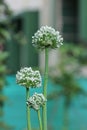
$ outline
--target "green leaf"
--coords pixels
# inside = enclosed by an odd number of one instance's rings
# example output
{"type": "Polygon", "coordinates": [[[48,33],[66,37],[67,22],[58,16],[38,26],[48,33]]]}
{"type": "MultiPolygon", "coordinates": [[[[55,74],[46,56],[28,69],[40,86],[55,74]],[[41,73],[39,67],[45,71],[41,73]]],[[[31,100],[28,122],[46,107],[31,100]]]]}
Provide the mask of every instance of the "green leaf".
{"type": "Polygon", "coordinates": [[[4,61],[9,55],[9,53],[7,52],[0,51],[0,62],[4,61]]]}
{"type": "Polygon", "coordinates": [[[0,74],[1,74],[5,73],[7,69],[6,70],[6,65],[0,65],[0,74]]]}
{"type": "Polygon", "coordinates": [[[0,35],[5,39],[10,40],[11,38],[10,34],[7,30],[0,28],[0,35]]]}

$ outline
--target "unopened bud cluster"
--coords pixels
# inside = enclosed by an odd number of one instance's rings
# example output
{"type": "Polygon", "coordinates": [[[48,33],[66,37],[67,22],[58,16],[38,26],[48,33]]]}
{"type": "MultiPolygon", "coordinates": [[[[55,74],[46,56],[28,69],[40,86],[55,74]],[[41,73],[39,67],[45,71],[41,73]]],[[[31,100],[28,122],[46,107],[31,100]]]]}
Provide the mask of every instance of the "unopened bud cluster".
{"type": "Polygon", "coordinates": [[[23,67],[25,68],[21,68],[20,71],[17,72],[16,76],[16,80],[17,84],[22,85],[20,86],[24,86],[28,88],[31,87],[40,87],[41,85],[41,81],[42,83],[40,73],[37,69],[36,71],[32,70],[32,68],[31,67],[27,68],[29,67],[23,67]]]}
{"type": "Polygon", "coordinates": [[[42,94],[34,93],[36,94],[32,94],[34,95],[30,97],[26,100],[28,101],[26,102],[29,107],[35,109],[35,110],[39,110],[41,106],[43,106],[45,104],[46,100],[43,94],[41,93],[42,94]]]}
{"type": "Polygon", "coordinates": [[[42,26],[40,29],[40,30],[37,31],[34,35],[33,37],[32,35],[32,42],[35,47],[39,49],[52,48],[54,49],[60,47],[62,44],[63,46],[63,39],[59,32],[60,31],[55,31],[55,29],[51,27],[46,26],[42,26]]]}

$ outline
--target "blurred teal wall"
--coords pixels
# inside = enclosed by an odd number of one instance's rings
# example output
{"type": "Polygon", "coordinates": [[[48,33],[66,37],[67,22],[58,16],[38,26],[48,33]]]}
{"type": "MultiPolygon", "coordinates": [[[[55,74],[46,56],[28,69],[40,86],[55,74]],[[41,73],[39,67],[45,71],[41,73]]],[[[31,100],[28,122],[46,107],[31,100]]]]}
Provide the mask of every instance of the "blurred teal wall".
{"type": "Polygon", "coordinates": [[[8,70],[12,73],[16,73],[17,70],[21,67],[26,66],[30,66],[34,67],[38,66],[38,54],[34,47],[33,47],[31,42],[32,38],[32,35],[37,31],[38,27],[38,11],[35,11],[31,12],[25,12],[19,15],[15,16],[12,20],[12,24],[14,24],[14,26],[17,22],[17,25],[13,27],[16,28],[13,30],[19,31],[23,31],[24,34],[27,40],[27,44],[23,45],[20,44],[15,41],[14,36],[14,31],[11,33],[12,37],[12,39],[8,42],[7,47],[8,52],[9,50],[9,57],[7,62],[8,68],[8,70]]]}

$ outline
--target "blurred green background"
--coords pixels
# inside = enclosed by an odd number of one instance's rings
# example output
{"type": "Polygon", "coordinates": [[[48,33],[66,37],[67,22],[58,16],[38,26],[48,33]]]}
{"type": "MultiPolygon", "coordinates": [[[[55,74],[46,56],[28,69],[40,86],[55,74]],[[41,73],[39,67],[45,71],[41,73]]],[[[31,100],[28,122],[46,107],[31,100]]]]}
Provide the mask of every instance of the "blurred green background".
{"type": "MultiPolygon", "coordinates": [[[[38,68],[41,72],[43,81],[44,80],[43,75],[44,54],[41,51],[39,52],[33,47],[31,42],[33,34],[38,30],[40,26],[45,25],[51,26],[60,31],[63,36],[64,40],[64,45],[60,48],[54,52],[50,50],[49,55],[49,71],[48,94],[48,107],[47,105],[48,113],[48,130],[86,130],[87,126],[86,119],[87,121],[87,25],[86,27],[87,19],[87,15],[86,10],[87,0],[46,0],[48,1],[40,0],[35,1],[33,0],[24,0],[20,1],[14,0],[13,1],[7,0],[0,0],[0,130],[26,130],[26,114],[25,93],[25,89],[21,87],[16,84],[15,74],[21,67],[30,66],[34,68],[38,68]]],[[[32,116],[31,118],[32,122],[33,130],[38,130],[38,121],[36,117],[37,116],[35,112],[31,109],[32,116]]],[[[42,88],[35,91],[41,92],[42,88]]],[[[31,93],[35,92],[34,88],[31,93]]]]}

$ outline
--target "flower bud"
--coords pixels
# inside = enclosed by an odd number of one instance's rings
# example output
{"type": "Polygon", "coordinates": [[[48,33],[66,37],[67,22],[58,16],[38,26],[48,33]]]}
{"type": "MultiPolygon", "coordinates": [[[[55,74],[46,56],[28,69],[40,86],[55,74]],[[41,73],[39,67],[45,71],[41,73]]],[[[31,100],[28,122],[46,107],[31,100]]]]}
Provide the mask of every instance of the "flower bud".
{"type": "Polygon", "coordinates": [[[33,96],[29,97],[27,100],[26,104],[31,108],[36,109],[34,110],[39,110],[41,106],[43,106],[45,103],[47,101],[42,93],[40,94],[37,93],[33,94],[33,96]]]}
{"type": "Polygon", "coordinates": [[[63,39],[59,32],[60,31],[55,31],[55,29],[51,27],[46,26],[42,26],[40,29],[40,30],[37,31],[34,35],[33,37],[32,35],[32,42],[35,47],[39,49],[51,48],[54,49],[60,47],[62,44],[63,46],[63,39]]]}
{"type": "Polygon", "coordinates": [[[27,88],[31,87],[35,88],[33,87],[40,87],[41,86],[41,82],[42,82],[40,73],[37,69],[36,71],[32,70],[32,68],[31,67],[27,68],[29,67],[23,67],[25,68],[21,68],[20,71],[17,72],[16,77],[16,81],[18,85],[19,83],[19,85],[27,87],[27,88]]]}

